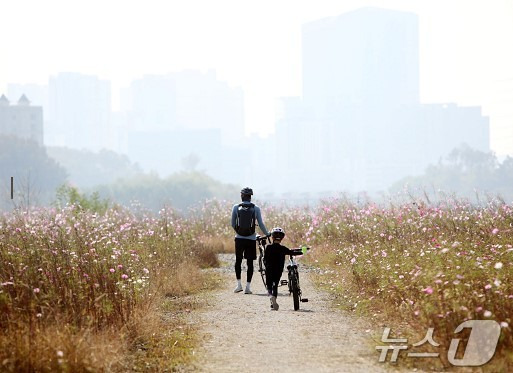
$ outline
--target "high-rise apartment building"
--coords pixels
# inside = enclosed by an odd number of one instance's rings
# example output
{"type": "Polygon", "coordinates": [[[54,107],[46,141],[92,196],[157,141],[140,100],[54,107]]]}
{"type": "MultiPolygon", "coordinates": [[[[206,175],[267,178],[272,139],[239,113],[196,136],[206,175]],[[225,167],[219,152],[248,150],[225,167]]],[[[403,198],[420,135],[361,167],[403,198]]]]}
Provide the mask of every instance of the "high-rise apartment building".
{"type": "Polygon", "coordinates": [[[419,100],[419,70],[418,17],[413,13],[373,8],[364,8],[335,17],[327,18],[307,24],[303,27],[303,97],[285,99],[282,111],[277,122],[276,131],[280,139],[279,162],[288,166],[279,176],[282,183],[280,190],[306,185],[317,191],[375,191],[387,189],[393,182],[407,175],[421,174],[429,163],[435,163],[456,147],[463,143],[482,151],[489,151],[489,119],[482,116],[480,107],[464,108],[454,105],[422,105],[419,100]]]}
{"type": "Polygon", "coordinates": [[[60,73],[49,78],[49,107],[46,145],[65,146],[80,149],[98,150],[104,148],[110,148],[110,127],[111,97],[110,82],[101,80],[97,77],[75,73],[60,73]]]}
{"type": "Polygon", "coordinates": [[[320,110],[339,105],[353,105],[394,106],[417,103],[419,99],[419,77],[418,16],[412,13],[373,8],[363,8],[339,16],[314,21],[303,26],[302,48],[303,66],[303,97],[306,103],[320,110]]]}
{"type": "Polygon", "coordinates": [[[129,128],[139,131],[190,130],[220,129],[222,136],[223,145],[231,145],[244,137],[244,113],[243,94],[240,88],[230,87],[227,83],[218,80],[215,71],[211,70],[206,73],[194,70],[187,70],[180,72],[163,75],[147,75],[137,80],[133,81],[129,88],[122,90],[121,97],[121,110],[127,114],[128,118],[129,128]]]}
{"type": "Polygon", "coordinates": [[[132,82],[131,86],[121,92],[121,106],[123,119],[126,123],[123,148],[131,159],[137,162],[146,170],[154,170],[166,175],[182,169],[182,160],[192,155],[199,158],[198,168],[205,170],[211,175],[226,180],[234,181],[235,176],[232,171],[234,162],[239,166],[245,161],[232,155],[239,154],[237,147],[244,147],[244,113],[243,94],[241,89],[231,87],[226,83],[218,80],[214,71],[203,72],[189,70],[165,75],[148,75],[132,82]]]}

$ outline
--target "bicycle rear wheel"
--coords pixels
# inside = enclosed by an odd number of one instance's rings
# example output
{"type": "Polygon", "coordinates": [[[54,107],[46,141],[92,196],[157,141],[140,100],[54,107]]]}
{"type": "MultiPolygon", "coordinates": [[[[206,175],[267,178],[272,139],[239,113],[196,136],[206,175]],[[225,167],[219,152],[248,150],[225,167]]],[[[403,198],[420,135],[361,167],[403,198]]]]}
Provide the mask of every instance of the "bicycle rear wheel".
{"type": "Polygon", "coordinates": [[[265,289],[266,288],[267,290],[266,282],[266,278],[265,265],[263,261],[263,257],[264,256],[260,255],[258,261],[259,266],[259,270],[262,280],[265,289]]]}

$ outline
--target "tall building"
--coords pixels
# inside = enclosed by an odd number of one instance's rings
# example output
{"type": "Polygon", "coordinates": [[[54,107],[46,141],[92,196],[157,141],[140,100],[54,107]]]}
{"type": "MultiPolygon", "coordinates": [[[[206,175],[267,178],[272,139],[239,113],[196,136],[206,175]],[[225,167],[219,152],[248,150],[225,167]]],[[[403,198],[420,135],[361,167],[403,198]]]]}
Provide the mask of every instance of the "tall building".
{"type": "Polygon", "coordinates": [[[46,145],[65,146],[78,149],[84,148],[95,151],[104,148],[112,148],[111,143],[110,123],[111,99],[110,82],[101,80],[97,77],[75,73],[60,73],[49,78],[49,107],[46,145]]]}
{"type": "Polygon", "coordinates": [[[241,89],[231,87],[226,83],[218,80],[214,71],[204,72],[189,70],[165,75],[148,75],[132,82],[129,88],[122,90],[121,95],[122,116],[117,116],[126,122],[123,138],[125,143],[121,147],[132,160],[138,162],[144,169],[158,171],[162,176],[184,169],[182,160],[192,155],[199,158],[198,168],[207,171],[210,175],[225,180],[236,181],[236,176],[232,171],[235,165],[239,166],[245,162],[233,154],[239,154],[237,147],[244,147],[244,115],[243,94],[241,89]]]}
{"type": "Polygon", "coordinates": [[[334,17],[311,22],[303,26],[302,46],[303,66],[303,96],[306,103],[314,106],[316,110],[322,114],[324,109],[337,105],[395,106],[413,104],[419,102],[419,77],[418,16],[412,13],[373,8],[364,8],[334,17]]]}
{"type": "Polygon", "coordinates": [[[206,74],[193,70],[187,70],[169,75],[176,84],[176,123],[179,128],[188,129],[210,129],[217,128],[221,130],[221,136],[222,144],[226,146],[232,146],[244,139],[244,101],[243,92],[240,87],[231,87],[226,82],[218,81],[215,70],[209,70],[206,74]]]}
{"type": "Polygon", "coordinates": [[[11,105],[5,94],[0,97],[0,135],[13,136],[34,141],[39,145],[43,146],[43,111],[41,106],[32,106],[30,102],[24,94],[22,94],[16,105],[11,105]]]}
{"type": "Polygon", "coordinates": [[[408,175],[421,174],[430,163],[435,163],[456,147],[463,143],[482,151],[489,151],[489,119],[482,115],[479,107],[462,108],[454,104],[422,105],[419,100],[418,17],[412,13],[372,8],[364,8],[335,17],[324,19],[307,24],[303,28],[303,97],[284,99],[281,114],[277,120],[276,131],[281,143],[278,150],[279,163],[287,165],[286,170],[276,178],[281,181],[280,190],[300,191],[305,185],[318,192],[335,191],[373,191],[386,190],[393,182],[408,175]]]}
{"type": "Polygon", "coordinates": [[[244,135],[244,114],[243,93],[241,89],[230,87],[227,83],[218,80],[215,71],[211,70],[206,73],[194,70],[187,70],[180,72],[164,75],[147,75],[137,80],[133,81],[129,88],[122,90],[121,95],[121,110],[127,114],[130,128],[139,131],[220,129],[223,145],[230,145],[243,139],[244,135]]]}
{"type": "Polygon", "coordinates": [[[169,76],[155,75],[145,75],[143,78],[133,81],[129,88],[121,90],[121,111],[127,115],[129,128],[136,131],[153,131],[168,130],[177,127],[176,122],[176,83],[169,76]]]}

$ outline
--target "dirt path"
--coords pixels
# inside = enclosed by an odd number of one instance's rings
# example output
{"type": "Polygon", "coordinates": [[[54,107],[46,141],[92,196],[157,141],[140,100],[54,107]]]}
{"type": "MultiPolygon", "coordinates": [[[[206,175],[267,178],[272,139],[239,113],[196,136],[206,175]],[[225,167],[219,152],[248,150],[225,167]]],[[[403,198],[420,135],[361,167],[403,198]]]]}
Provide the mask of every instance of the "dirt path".
{"type": "MultiPolygon", "coordinates": [[[[282,286],[278,299],[280,306],[279,311],[271,311],[270,303],[258,272],[255,272],[251,296],[243,293],[234,294],[233,255],[225,254],[220,258],[223,262],[222,268],[218,269],[226,279],[221,290],[209,296],[206,307],[196,315],[200,330],[204,335],[204,343],[196,353],[198,357],[195,369],[206,372],[376,372],[385,371],[385,366],[377,362],[378,355],[370,336],[355,318],[350,318],[332,308],[326,295],[314,288],[307,273],[301,269],[301,285],[304,296],[309,299],[309,303],[301,303],[301,311],[294,311],[291,297],[285,294],[286,288],[282,286]]],[[[246,275],[243,268],[243,281],[246,275]]]]}

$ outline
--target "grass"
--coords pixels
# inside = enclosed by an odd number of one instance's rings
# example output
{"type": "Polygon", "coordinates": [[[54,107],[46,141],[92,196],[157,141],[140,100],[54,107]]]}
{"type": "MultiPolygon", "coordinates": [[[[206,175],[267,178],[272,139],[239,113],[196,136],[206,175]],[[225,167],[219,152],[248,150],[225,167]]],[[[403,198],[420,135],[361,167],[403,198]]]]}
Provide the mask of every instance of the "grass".
{"type": "MultiPolygon", "coordinates": [[[[458,337],[465,343],[469,334],[461,336],[453,334],[457,326],[467,320],[493,320],[500,324],[501,334],[495,358],[483,367],[483,371],[501,371],[505,367],[513,365],[513,336],[511,332],[513,303],[513,207],[498,199],[491,199],[478,205],[451,197],[444,197],[432,202],[426,195],[425,201],[413,197],[408,201],[391,201],[381,205],[368,201],[355,203],[347,199],[330,199],[312,208],[280,206],[261,206],[267,228],[280,225],[287,233],[287,247],[297,247],[304,243],[314,248],[308,256],[311,263],[318,266],[322,274],[317,277],[317,283],[332,294],[338,307],[367,319],[380,326],[375,330],[378,343],[385,326],[391,326],[394,335],[407,336],[410,345],[421,340],[429,328],[434,328],[434,339],[440,346],[440,359],[428,361],[433,367],[450,368],[446,353],[452,339],[458,337]]],[[[211,229],[217,236],[226,239],[232,235],[225,218],[223,227],[215,223],[211,229]]],[[[217,203],[213,207],[220,209],[211,213],[210,222],[231,209],[229,204],[222,206],[217,203]]],[[[420,359],[410,359],[400,364],[408,365],[423,364],[420,359]]]]}
{"type": "MultiPolygon", "coordinates": [[[[426,364],[440,368],[452,367],[447,359],[447,350],[452,339],[458,337],[453,332],[459,324],[467,320],[476,319],[494,320],[500,323],[502,331],[496,355],[491,362],[483,367],[484,371],[496,371],[513,364],[511,352],[513,341],[510,324],[513,311],[513,287],[510,280],[513,274],[513,245],[512,236],[513,208],[499,201],[494,201],[480,208],[462,201],[452,200],[433,206],[417,203],[390,206],[386,208],[371,204],[356,206],[343,201],[331,201],[312,213],[304,239],[309,239],[315,249],[310,259],[325,271],[316,279],[318,284],[336,296],[335,302],[347,311],[367,317],[378,325],[392,327],[393,334],[407,337],[410,346],[424,337],[429,327],[434,328],[434,340],[439,343],[440,359],[427,363],[421,359],[401,360],[404,365],[426,364]]],[[[383,330],[382,326],[377,332],[377,346],[383,330]]],[[[468,339],[468,334],[461,339],[468,339]]]]}
{"type": "Polygon", "coordinates": [[[194,341],[193,332],[181,317],[170,317],[173,313],[179,315],[193,306],[180,303],[184,297],[208,289],[216,283],[214,277],[201,273],[200,268],[218,265],[214,250],[196,239],[197,232],[189,229],[188,222],[169,210],[164,210],[156,217],[141,211],[136,214],[120,208],[109,209],[102,215],[91,213],[72,205],[60,210],[35,210],[4,215],[0,220],[0,362],[1,371],[40,371],[44,372],[123,371],[131,370],[160,371],[169,369],[190,359],[190,351],[194,341]],[[172,296],[180,307],[167,308],[162,306],[172,296]]]}
{"type": "MultiPolygon", "coordinates": [[[[198,341],[194,330],[187,326],[186,315],[200,305],[194,295],[213,287],[219,280],[199,269],[218,265],[216,253],[233,252],[233,232],[227,221],[231,204],[211,201],[194,210],[185,219],[171,210],[162,210],[156,217],[141,210],[133,212],[117,207],[106,210],[102,216],[71,206],[60,209],[19,212],[0,217],[0,371],[163,371],[187,365],[198,341]]],[[[461,200],[447,199],[436,202],[391,203],[385,207],[368,202],[356,204],[346,200],[330,200],[312,209],[262,206],[266,227],[280,226],[286,229],[289,248],[305,243],[313,248],[307,257],[321,270],[316,282],[335,296],[335,305],[375,323],[377,343],[385,326],[392,327],[393,336],[407,336],[409,345],[423,338],[428,328],[435,328],[434,338],[440,345],[441,358],[427,364],[448,369],[447,351],[456,327],[465,320],[477,319],[494,320],[501,325],[501,336],[496,355],[482,371],[502,371],[513,364],[513,337],[511,331],[513,308],[513,206],[494,199],[485,205],[476,206],[461,200]]],[[[404,359],[399,363],[410,366],[423,363],[418,359],[404,359]]]]}

